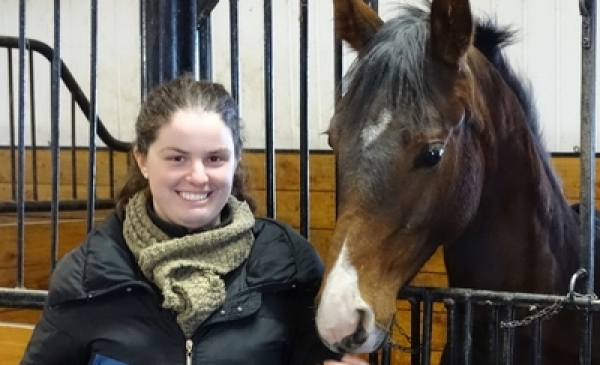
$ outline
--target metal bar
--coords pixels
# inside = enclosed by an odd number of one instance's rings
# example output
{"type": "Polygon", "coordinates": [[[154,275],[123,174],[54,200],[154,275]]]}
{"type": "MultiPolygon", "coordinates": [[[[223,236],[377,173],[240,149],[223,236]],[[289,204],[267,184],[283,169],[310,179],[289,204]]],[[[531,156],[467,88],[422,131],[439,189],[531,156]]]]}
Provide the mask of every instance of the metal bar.
{"type": "MultiPolygon", "coordinates": [[[[83,114],[89,120],[90,103],[69,70],[64,63],[62,63],[61,78],[64,82],[64,84],[72,95],[83,114]]],[[[117,140],[111,135],[105,127],[100,118],[98,118],[97,134],[103,142],[113,149],[120,151],[128,151],[130,146],[129,143],[117,140]]],[[[44,43],[33,39],[26,39],[26,45],[27,49],[31,48],[48,60],[51,64],[53,57],[53,51],[51,47],[44,43]]],[[[14,48],[18,49],[20,43],[19,38],[3,36],[0,36],[0,47],[10,48],[14,48]]]]}
{"type": "Polygon", "coordinates": [[[71,117],[70,121],[71,131],[71,136],[71,173],[72,199],[78,199],[77,176],[77,170],[76,138],[76,116],[75,101],[73,97],[71,99],[71,117]]]}
{"type": "Polygon", "coordinates": [[[148,52],[147,37],[148,31],[147,24],[148,4],[147,5],[148,0],[140,0],[140,9],[139,13],[140,15],[139,19],[140,25],[140,69],[141,73],[140,78],[140,89],[141,101],[145,100],[147,93],[149,89],[149,82],[148,78],[149,72],[147,65],[148,65],[148,52]]]}
{"type": "Polygon", "coordinates": [[[309,185],[309,147],[308,124],[308,26],[309,22],[308,15],[308,0],[300,0],[300,77],[299,81],[300,85],[300,111],[299,109],[300,144],[300,233],[305,237],[309,239],[310,218],[309,185]]]}
{"type": "Polygon", "coordinates": [[[499,357],[498,344],[500,340],[499,333],[500,324],[499,323],[499,311],[498,307],[494,305],[495,306],[490,306],[489,315],[490,317],[488,331],[488,345],[490,350],[489,353],[489,358],[488,365],[498,365],[499,357]]]}
{"type": "Polygon", "coordinates": [[[595,117],[596,107],[595,102],[596,68],[596,16],[597,12],[595,0],[580,0],[580,10],[582,17],[582,54],[581,87],[581,163],[580,224],[581,229],[580,246],[580,259],[581,267],[586,270],[585,290],[586,294],[594,293],[594,262],[595,254],[594,250],[595,230],[595,155],[596,144],[595,135],[595,117]]]}
{"type": "MultiPolygon", "coordinates": [[[[514,327],[504,328],[502,359],[502,365],[513,365],[514,338],[514,334],[515,330],[514,327]]],[[[506,306],[506,321],[508,322],[514,320],[514,307],[510,304],[506,306]]]]}
{"type": "Polygon", "coordinates": [[[91,231],[94,221],[95,210],[93,208],[95,204],[96,194],[96,139],[98,119],[98,36],[98,0],[91,0],[91,38],[90,42],[91,50],[90,77],[90,112],[89,135],[88,174],[88,194],[87,199],[89,206],[87,213],[87,232],[91,231]]]}
{"type": "Polygon", "coordinates": [[[420,324],[421,318],[421,311],[420,309],[421,301],[414,298],[409,301],[411,309],[411,336],[410,334],[411,342],[411,364],[421,364],[421,328],[420,324]]]}
{"type": "Polygon", "coordinates": [[[531,361],[532,365],[542,365],[542,321],[538,318],[533,321],[531,331],[532,344],[531,361]]]}
{"type": "Polygon", "coordinates": [[[60,0],[54,0],[54,56],[51,65],[51,157],[52,161],[51,204],[51,248],[50,253],[51,271],[53,271],[58,260],[58,243],[59,195],[60,157],[60,84],[62,63],[60,55],[60,44],[61,40],[60,23],[60,0]]]}
{"type": "Polygon", "coordinates": [[[19,0],[19,57],[18,88],[19,92],[18,99],[18,134],[17,138],[18,142],[18,167],[17,182],[18,186],[17,191],[17,261],[16,266],[17,270],[16,285],[20,288],[24,287],[24,245],[25,199],[25,113],[26,77],[25,73],[26,67],[26,9],[25,0],[19,0]]]}
{"type": "MultiPolygon", "coordinates": [[[[17,172],[15,148],[16,144],[15,139],[15,112],[14,103],[15,105],[14,95],[13,62],[12,49],[7,49],[8,78],[8,86],[9,128],[10,134],[9,138],[10,142],[10,155],[11,177],[11,181],[17,181],[17,172]]],[[[17,184],[12,183],[11,186],[11,194],[12,200],[17,200],[17,184]]]]}
{"type": "Polygon", "coordinates": [[[11,307],[23,309],[27,308],[32,309],[39,309],[43,308],[47,295],[47,291],[43,290],[22,289],[18,288],[15,289],[11,288],[4,288],[0,287],[0,306],[5,307],[11,307]]]}
{"type": "Polygon", "coordinates": [[[30,46],[28,50],[29,62],[29,92],[30,98],[29,102],[30,108],[30,128],[31,132],[30,136],[31,140],[32,181],[33,191],[33,200],[37,200],[39,195],[38,192],[38,180],[37,147],[37,142],[36,135],[37,137],[36,116],[35,88],[34,69],[34,61],[32,48],[30,46]]]}
{"type": "Polygon", "coordinates": [[[456,306],[454,300],[449,299],[444,301],[447,313],[447,325],[446,329],[447,337],[446,345],[444,351],[444,355],[448,362],[448,365],[457,365],[456,356],[457,353],[456,348],[456,306]]]}
{"type": "Polygon", "coordinates": [[[200,78],[208,80],[212,80],[212,40],[211,23],[211,19],[210,15],[199,19],[199,49],[200,65],[199,70],[200,78]]]}
{"type": "Polygon", "coordinates": [[[423,333],[422,348],[423,349],[422,354],[421,365],[431,365],[431,346],[432,324],[432,314],[433,310],[432,301],[430,297],[427,294],[424,299],[424,303],[422,325],[423,328],[422,333],[423,333]]]}
{"type": "Polygon", "coordinates": [[[472,362],[472,345],[473,341],[472,339],[473,317],[473,304],[468,297],[464,305],[465,307],[464,312],[463,335],[464,335],[462,352],[464,357],[464,365],[470,365],[472,362]]]}
{"type": "Polygon", "coordinates": [[[238,6],[238,0],[230,0],[229,3],[230,31],[230,52],[231,94],[234,99],[239,102],[240,100],[239,94],[240,90],[239,81],[240,83],[239,58],[239,24],[238,15],[239,11],[238,6]]]}
{"type": "Polygon", "coordinates": [[[273,16],[272,13],[272,0],[263,0],[264,16],[264,82],[265,104],[265,157],[266,191],[266,213],[267,217],[276,218],[276,212],[275,195],[276,189],[274,131],[273,81],[273,57],[272,44],[273,40],[272,27],[273,16]]]}
{"type": "MultiPolygon", "coordinates": [[[[113,199],[96,199],[93,207],[89,205],[87,200],[68,200],[58,201],[57,206],[58,210],[73,210],[98,209],[112,209],[115,205],[113,199]]],[[[29,212],[47,212],[51,207],[51,201],[29,201],[25,203],[25,209],[29,212]]],[[[11,213],[16,211],[17,202],[0,202],[0,213],[11,213]]]]}
{"type": "Polygon", "coordinates": [[[198,69],[199,56],[198,43],[198,0],[144,0],[140,9],[142,13],[141,20],[142,41],[141,45],[143,54],[142,58],[146,63],[142,70],[144,71],[142,97],[145,98],[146,93],[159,84],[185,73],[190,73],[199,78],[198,69]]]}
{"type": "Polygon", "coordinates": [[[592,355],[593,325],[593,321],[589,311],[585,307],[581,313],[582,317],[581,324],[582,329],[582,333],[580,347],[580,356],[579,361],[580,365],[592,365],[592,355]]]}
{"type": "Polygon", "coordinates": [[[434,301],[441,301],[445,299],[453,299],[459,301],[464,300],[468,297],[476,304],[501,305],[510,304],[516,306],[529,306],[533,304],[540,306],[556,304],[560,304],[567,308],[580,308],[584,307],[588,308],[592,311],[600,311],[600,300],[596,299],[592,300],[590,298],[577,296],[572,297],[553,295],[505,292],[497,291],[465,289],[459,288],[441,288],[419,287],[410,286],[405,288],[399,293],[398,298],[403,299],[409,299],[423,297],[426,293],[431,296],[434,301]]]}

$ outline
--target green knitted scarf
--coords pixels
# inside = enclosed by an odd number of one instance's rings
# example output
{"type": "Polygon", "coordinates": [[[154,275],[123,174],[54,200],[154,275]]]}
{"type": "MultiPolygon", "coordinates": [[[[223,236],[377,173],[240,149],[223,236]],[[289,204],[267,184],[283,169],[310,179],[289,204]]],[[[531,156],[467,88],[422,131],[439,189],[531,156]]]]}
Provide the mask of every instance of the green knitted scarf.
{"type": "Polygon", "coordinates": [[[123,232],[127,244],[133,253],[144,275],[161,289],[164,298],[162,306],[177,313],[177,321],[188,339],[200,324],[223,303],[225,296],[225,286],[221,276],[236,268],[248,257],[254,238],[251,229],[254,224],[254,217],[247,204],[232,197],[227,201],[233,216],[232,222],[225,226],[184,236],[180,238],[172,238],[167,235],[154,224],[148,215],[147,210],[148,192],[139,192],[130,199],[126,208],[123,232]]]}

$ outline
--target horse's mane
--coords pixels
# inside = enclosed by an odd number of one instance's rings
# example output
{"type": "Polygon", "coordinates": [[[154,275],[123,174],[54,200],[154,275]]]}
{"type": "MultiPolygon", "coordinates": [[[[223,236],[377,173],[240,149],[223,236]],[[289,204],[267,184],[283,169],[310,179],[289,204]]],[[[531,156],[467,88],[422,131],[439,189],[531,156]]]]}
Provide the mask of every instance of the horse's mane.
{"type": "Polygon", "coordinates": [[[482,19],[476,19],[476,25],[474,41],[474,45],[498,71],[506,83],[516,96],[525,114],[532,132],[540,142],[542,138],[539,126],[537,111],[531,88],[529,81],[517,74],[508,62],[502,51],[503,48],[510,45],[515,41],[516,33],[510,26],[501,26],[490,19],[482,19]]]}
{"type": "MultiPolygon", "coordinates": [[[[539,125],[537,111],[529,81],[517,74],[508,62],[502,51],[504,47],[510,45],[514,40],[516,32],[509,27],[501,27],[489,19],[478,19],[476,25],[474,45],[481,53],[497,70],[505,82],[515,95],[525,114],[534,145],[540,158],[543,171],[548,178],[550,191],[545,193],[562,195],[562,189],[560,185],[560,180],[553,169],[550,160],[550,156],[545,147],[539,125]]],[[[576,228],[566,222],[573,222],[569,217],[574,216],[577,222],[579,211],[577,205],[570,209],[564,199],[551,199],[555,204],[548,206],[541,205],[538,210],[539,219],[545,220],[548,229],[553,232],[552,237],[565,237],[569,235],[568,231],[576,228]]],[[[566,256],[572,259],[576,258],[574,247],[578,242],[572,242],[566,245],[562,244],[562,240],[556,239],[549,242],[551,249],[556,257],[566,256]]],[[[562,263],[561,269],[567,272],[572,269],[565,258],[556,262],[562,263]]],[[[600,227],[598,220],[595,227],[600,227]]]]}

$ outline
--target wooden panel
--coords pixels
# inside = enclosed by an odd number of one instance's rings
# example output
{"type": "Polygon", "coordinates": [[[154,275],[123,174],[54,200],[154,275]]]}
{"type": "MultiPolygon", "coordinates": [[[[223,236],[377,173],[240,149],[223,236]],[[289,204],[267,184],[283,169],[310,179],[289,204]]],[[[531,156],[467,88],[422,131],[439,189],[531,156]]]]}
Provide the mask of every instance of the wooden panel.
{"type": "MultiPolygon", "coordinates": [[[[310,240],[322,256],[326,252],[335,226],[335,168],[333,156],[328,153],[312,153],[309,160],[310,172],[310,240]]],[[[27,214],[26,238],[26,285],[32,288],[46,288],[49,274],[48,246],[50,241],[50,231],[47,223],[47,214],[41,213],[36,217],[32,214],[27,214]]],[[[299,229],[299,154],[286,152],[276,154],[276,205],[277,218],[299,229]]],[[[244,154],[244,160],[249,172],[250,193],[256,199],[258,207],[257,216],[265,215],[265,188],[264,157],[263,153],[250,151],[244,154]]],[[[580,189],[579,159],[571,157],[555,157],[551,160],[563,182],[564,194],[570,202],[578,201],[580,189]]],[[[62,255],[80,242],[85,236],[85,217],[65,212],[61,214],[60,232],[60,254],[62,255]]],[[[448,286],[441,247],[416,276],[411,284],[426,286],[448,286]]],[[[432,333],[432,364],[437,363],[445,340],[445,311],[443,305],[435,303],[432,333]]],[[[0,244],[0,286],[14,286],[15,247],[0,244]]],[[[35,323],[41,314],[36,310],[0,309],[0,320],[16,323],[35,323]]],[[[38,175],[40,196],[50,197],[49,174],[49,159],[38,154],[38,175]]],[[[61,197],[70,197],[71,157],[64,152],[61,156],[61,197]]],[[[109,197],[106,152],[98,155],[99,172],[97,190],[100,197],[109,197]]],[[[0,200],[6,200],[10,193],[12,181],[8,164],[0,165],[0,200]]],[[[5,242],[16,242],[16,230],[13,218],[2,215],[0,219],[0,235],[7,238],[5,242]]],[[[397,319],[405,331],[410,332],[409,307],[406,301],[398,301],[397,319]]],[[[87,182],[87,151],[78,151],[76,175],[82,182],[87,182]]],[[[395,365],[410,364],[410,355],[394,349],[391,362],[395,365]]],[[[120,155],[120,164],[114,169],[123,177],[126,169],[125,155],[120,155]]],[[[397,329],[393,334],[396,343],[408,345],[397,329]]],[[[78,188],[80,196],[85,199],[87,186],[83,183],[78,188]]],[[[31,164],[29,162],[27,182],[31,181],[31,164]]],[[[27,185],[28,197],[32,194],[31,185],[27,185]]],[[[0,149],[0,158],[7,158],[0,149]]],[[[597,197],[600,192],[596,183],[597,197]]]]}
{"type": "Polygon", "coordinates": [[[25,348],[31,336],[32,330],[32,326],[20,326],[12,324],[4,324],[0,323],[0,349],[2,349],[2,356],[0,356],[0,365],[18,365],[24,353],[25,348]]]}

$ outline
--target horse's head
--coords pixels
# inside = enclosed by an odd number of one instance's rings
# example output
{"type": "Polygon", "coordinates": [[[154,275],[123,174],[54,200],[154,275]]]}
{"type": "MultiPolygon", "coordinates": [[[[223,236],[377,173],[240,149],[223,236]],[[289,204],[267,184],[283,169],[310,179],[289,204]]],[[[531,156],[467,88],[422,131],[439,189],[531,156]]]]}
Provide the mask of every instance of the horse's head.
{"type": "Polygon", "coordinates": [[[430,11],[408,7],[396,18],[384,23],[362,0],[334,0],[337,36],[348,42],[358,53],[358,58],[346,77],[345,92],[338,103],[328,131],[330,144],[338,162],[338,217],[328,256],[317,319],[318,330],[323,340],[333,349],[352,352],[369,352],[381,345],[396,309],[395,302],[399,289],[408,283],[439,246],[457,239],[475,213],[481,192],[483,162],[477,140],[473,136],[481,129],[474,125],[481,116],[473,80],[474,69],[482,56],[473,49],[473,20],[468,0],[433,0],[430,11]]]}

